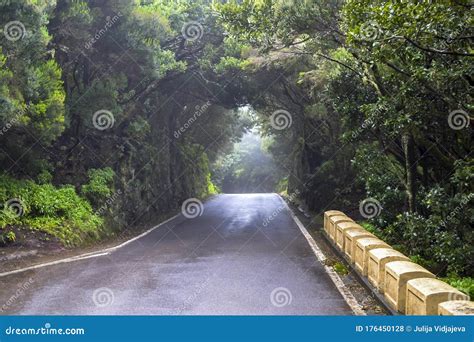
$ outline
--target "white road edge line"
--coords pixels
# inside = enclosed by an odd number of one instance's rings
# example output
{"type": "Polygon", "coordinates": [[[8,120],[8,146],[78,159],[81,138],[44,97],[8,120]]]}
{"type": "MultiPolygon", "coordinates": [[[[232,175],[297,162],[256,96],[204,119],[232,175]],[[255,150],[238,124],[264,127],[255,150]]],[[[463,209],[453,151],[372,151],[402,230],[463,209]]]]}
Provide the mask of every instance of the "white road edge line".
{"type": "Polygon", "coordinates": [[[69,263],[77,261],[82,260],[108,255],[112,252],[125,246],[147,235],[156,229],[180,216],[180,214],[176,214],[176,215],[170,218],[151,228],[143,233],[116,246],[93,252],[83,254],[50,262],[35,265],[27,267],[6,272],[0,273],[0,278],[7,276],[45,267],[65,263],[69,263]]]}
{"type": "Polygon", "coordinates": [[[326,257],[319,247],[316,242],[293,211],[288,205],[286,201],[282,197],[278,195],[288,210],[291,216],[302,233],[305,237],[312,249],[314,253],[319,261],[324,267],[326,272],[329,276],[342,296],[356,316],[363,316],[367,315],[362,306],[357,300],[349,289],[344,283],[339,275],[330,267],[325,264],[326,257]]]}
{"type": "MultiPolygon", "coordinates": [[[[355,315],[367,315],[361,306],[336,272],[330,267],[325,264],[326,257],[325,256],[313,238],[301,222],[281,196],[277,195],[284,204],[298,227],[306,239],[320,263],[324,266],[326,272],[329,276],[342,296],[353,311],[355,315]]],[[[112,252],[125,246],[147,235],[156,229],[178,217],[180,213],[170,218],[153,227],[141,234],[116,246],[99,251],[87,253],[72,257],[27,267],[11,271],[0,273],[0,277],[21,273],[27,271],[64,263],[68,263],[108,255],[112,252]]]]}

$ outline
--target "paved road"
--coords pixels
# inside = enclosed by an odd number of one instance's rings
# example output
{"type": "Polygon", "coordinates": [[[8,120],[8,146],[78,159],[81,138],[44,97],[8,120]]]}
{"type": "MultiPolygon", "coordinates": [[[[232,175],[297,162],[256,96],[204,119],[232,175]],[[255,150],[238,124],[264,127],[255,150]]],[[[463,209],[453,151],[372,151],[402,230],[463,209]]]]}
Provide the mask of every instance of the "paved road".
{"type": "Polygon", "coordinates": [[[277,194],[219,195],[206,202],[201,216],[191,219],[181,216],[156,229],[149,234],[105,256],[42,268],[37,270],[0,278],[0,307],[4,307],[4,314],[166,314],[206,314],[319,315],[351,315],[351,311],[315,256],[305,238],[284,206],[281,198],[277,194]]]}

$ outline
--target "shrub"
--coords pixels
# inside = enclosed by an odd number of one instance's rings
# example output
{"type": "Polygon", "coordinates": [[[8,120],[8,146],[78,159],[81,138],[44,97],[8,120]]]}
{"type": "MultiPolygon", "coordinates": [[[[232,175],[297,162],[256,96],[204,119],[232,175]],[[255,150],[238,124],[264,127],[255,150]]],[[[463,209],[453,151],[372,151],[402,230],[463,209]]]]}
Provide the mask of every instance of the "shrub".
{"type": "Polygon", "coordinates": [[[455,274],[452,274],[442,280],[446,282],[448,282],[447,283],[470,296],[471,300],[474,299],[474,278],[470,277],[463,277],[465,278],[460,277],[455,274]]]}
{"type": "Polygon", "coordinates": [[[40,172],[37,177],[37,180],[39,184],[44,184],[51,183],[53,178],[52,174],[47,170],[44,170],[40,172]]]}
{"type": "Polygon", "coordinates": [[[471,159],[460,160],[455,163],[455,168],[449,181],[443,184],[424,185],[420,184],[417,190],[417,212],[406,212],[406,200],[404,191],[397,183],[397,177],[404,177],[403,172],[394,167],[389,157],[382,154],[371,146],[367,145],[359,150],[354,161],[360,180],[365,185],[368,197],[373,197],[381,203],[382,209],[380,215],[370,220],[366,225],[367,229],[390,244],[399,246],[399,250],[415,259],[421,264],[436,273],[443,275],[454,273],[465,276],[472,276],[474,272],[474,233],[472,229],[472,219],[474,215],[474,210],[470,203],[474,197],[472,190],[474,163],[471,159]]]}
{"type": "Polygon", "coordinates": [[[12,242],[15,242],[16,238],[16,234],[12,231],[7,231],[9,232],[0,232],[0,246],[3,246],[8,244],[12,242]]]}
{"type": "Polygon", "coordinates": [[[30,229],[42,231],[56,237],[67,246],[79,245],[85,241],[98,238],[103,224],[102,218],[95,214],[89,202],[77,194],[73,186],[69,185],[57,188],[51,184],[40,184],[27,180],[18,180],[0,173],[0,200],[4,207],[0,212],[0,228],[11,226],[23,226],[30,229]],[[10,199],[17,199],[17,203],[21,206],[22,214],[18,215],[6,205],[10,199]]]}
{"type": "Polygon", "coordinates": [[[81,192],[95,205],[99,205],[103,201],[112,194],[112,189],[113,181],[115,174],[113,170],[109,167],[102,169],[90,169],[88,172],[89,182],[82,186],[81,192]]]}

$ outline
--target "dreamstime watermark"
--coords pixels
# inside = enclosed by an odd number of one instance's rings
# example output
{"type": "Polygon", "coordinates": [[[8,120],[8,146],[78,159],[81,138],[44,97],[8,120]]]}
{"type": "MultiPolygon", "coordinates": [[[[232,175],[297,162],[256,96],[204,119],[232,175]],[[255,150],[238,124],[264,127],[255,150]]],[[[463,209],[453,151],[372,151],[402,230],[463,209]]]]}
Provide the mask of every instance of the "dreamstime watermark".
{"type": "Polygon", "coordinates": [[[9,327],[5,329],[5,334],[8,335],[85,335],[85,328],[53,328],[50,323],[44,323],[44,327],[36,328],[30,328],[32,327],[25,328],[21,328],[9,326],[9,327]]]}
{"type": "Polygon", "coordinates": [[[379,201],[374,198],[367,198],[360,203],[359,208],[360,213],[364,218],[369,219],[375,218],[377,216],[381,213],[382,209],[382,207],[379,201]]]}
{"type": "Polygon", "coordinates": [[[384,112],[388,110],[388,107],[385,105],[381,105],[380,107],[376,109],[374,113],[368,118],[366,118],[363,122],[356,130],[352,132],[351,136],[351,140],[355,140],[356,139],[366,130],[372,128],[380,121],[383,116],[384,112]]]}
{"type": "Polygon", "coordinates": [[[31,278],[30,278],[19,287],[17,289],[14,294],[10,297],[0,309],[0,312],[4,312],[16,302],[19,298],[23,296],[26,291],[31,287],[34,282],[35,281],[31,278]]]}
{"type": "Polygon", "coordinates": [[[15,126],[26,113],[26,110],[21,110],[15,114],[9,121],[4,124],[4,125],[0,130],[0,136],[2,136],[8,132],[13,126],[15,126]]]}
{"type": "Polygon", "coordinates": [[[471,299],[471,297],[469,295],[462,292],[454,292],[454,291],[449,293],[447,301],[470,301],[471,299]]]}
{"type": "Polygon", "coordinates": [[[203,214],[204,208],[203,204],[199,199],[193,198],[189,198],[183,202],[181,209],[182,215],[189,219],[192,219],[202,215],[203,214]]]}
{"type": "Polygon", "coordinates": [[[104,26],[104,27],[97,31],[95,35],[85,44],[85,48],[87,49],[91,49],[95,43],[99,41],[114,25],[123,15],[120,11],[117,14],[112,17],[108,16],[106,18],[106,22],[104,26]]]}
{"type": "Polygon", "coordinates": [[[462,33],[467,27],[468,26],[464,23],[460,23],[462,24],[458,27],[452,32],[449,35],[441,44],[441,48],[446,49],[452,45],[455,40],[459,39],[459,38],[462,33]]]}
{"type": "Polygon", "coordinates": [[[114,297],[114,293],[111,289],[106,287],[101,287],[103,288],[98,288],[94,290],[92,297],[92,299],[96,307],[106,307],[113,304],[115,298],[114,297]]]}
{"type": "Polygon", "coordinates": [[[183,301],[182,305],[174,310],[173,310],[172,314],[175,315],[179,315],[181,314],[187,309],[195,302],[197,298],[208,285],[210,278],[207,278],[204,282],[200,283],[200,284],[194,292],[183,301]]]}
{"type": "Polygon", "coordinates": [[[441,222],[441,226],[445,228],[446,228],[449,223],[461,212],[464,208],[474,197],[474,193],[470,193],[467,197],[463,198],[460,204],[454,210],[450,212],[446,219],[441,222]]]}
{"type": "MultiPolygon", "coordinates": [[[[283,211],[286,207],[285,205],[281,205],[276,209],[268,216],[264,219],[262,225],[264,226],[262,227],[267,227],[278,215],[279,213],[283,211]]],[[[295,192],[288,197],[288,201],[291,202],[293,202],[297,197],[300,193],[299,190],[296,190],[295,192]]]]}
{"type": "Polygon", "coordinates": [[[448,124],[451,129],[456,130],[461,130],[466,128],[470,126],[471,117],[470,116],[467,112],[461,109],[456,109],[458,110],[451,111],[448,116],[448,124]]]}
{"type": "Polygon", "coordinates": [[[202,38],[204,33],[204,29],[201,23],[200,23],[196,21],[189,21],[184,24],[181,31],[182,35],[186,41],[196,41],[202,38]]]}
{"type": "Polygon", "coordinates": [[[100,216],[104,215],[107,209],[122,195],[122,191],[119,189],[106,199],[104,203],[95,213],[100,216]]]}
{"type": "Polygon", "coordinates": [[[379,38],[379,36],[382,34],[382,30],[379,24],[375,21],[369,21],[361,25],[360,30],[360,38],[361,38],[368,41],[374,41],[379,38]]]}
{"type": "Polygon", "coordinates": [[[93,126],[97,129],[103,131],[109,129],[113,127],[115,123],[115,118],[112,112],[111,112],[107,110],[103,109],[94,113],[92,119],[93,126]]]}
{"type": "Polygon", "coordinates": [[[26,29],[24,25],[21,21],[11,21],[7,23],[4,27],[4,30],[3,30],[5,38],[10,41],[15,42],[24,38],[27,34],[26,29]]]}
{"type": "Polygon", "coordinates": [[[15,216],[20,217],[24,214],[25,208],[25,207],[21,199],[17,198],[11,198],[4,203],[4,210],[7,211],[13,212],[15,216]]]}
{"type": "MultiPolygon", "coordinates": [[[[359,33],[357,36],[358,38],[366,41],[373,42],[380,38],[383,35],[390,37],[395,37],[392,31],[382,29],[381,25],[375,20],[369,20],[361,25],[359,29],[359,33]]],[[[398,0],[394,2],[396,3],[412,5],[416,5],[412,8],[412,12],[417,10],[417,3],[431,4],[433,0],[417,0],[414,4],[413,0],[398,0]]]]}
{"type": "Polygon", "coordinates": [[[290,305],[292,303],[293,297],[291,292],[288,288],[282,287],[277,287],[271,292],[270,296],[270,300],[273,306],[278,307],[282,307],[290,305]]]}
{"type": "Polygon", "coordinates": [[[276,130],[283,130],[288,128],[292,126],[293,120],[292,121],[292,116],[288,111],[281,109],[279,109],[272,113],[271,117],[270,118],[270,125],[276,130]]]}
{"type": "Polygon", "coordinates": [[[179,129],[174,132],[174,137],[177,139],[191,127],[198,118],[206,112],[211,105],[211,101],[207,101],[204,105],[200,106],[198,104],[195,108],[195,112],[194,113],[179,129]]]}

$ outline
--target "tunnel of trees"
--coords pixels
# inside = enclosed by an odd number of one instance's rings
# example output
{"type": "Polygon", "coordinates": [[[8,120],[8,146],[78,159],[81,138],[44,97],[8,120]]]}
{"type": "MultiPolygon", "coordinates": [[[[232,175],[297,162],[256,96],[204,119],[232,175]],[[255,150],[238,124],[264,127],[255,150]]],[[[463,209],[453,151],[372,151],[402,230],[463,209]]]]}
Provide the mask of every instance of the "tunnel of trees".
{"type": "Polygon", "coordinates": [[[474,271],[473,194],[473,170],[471,122],[473,78],[473,12],[468,1],[431,2],[426,1],[312,0],[176,1],[160,0],[1,0],[0,71],[0,204],[0,245],[7,246],[18,243],[25,231],[39,232],[68,246],[79,246],[141,226],[179,208],[184,200],[194,197],[202,199],[219,192],[276,192],[294,195],[317,215],[329,209],[342,209],[364,221],[366,227],[438,274],[471,286],[474,271]]]}

